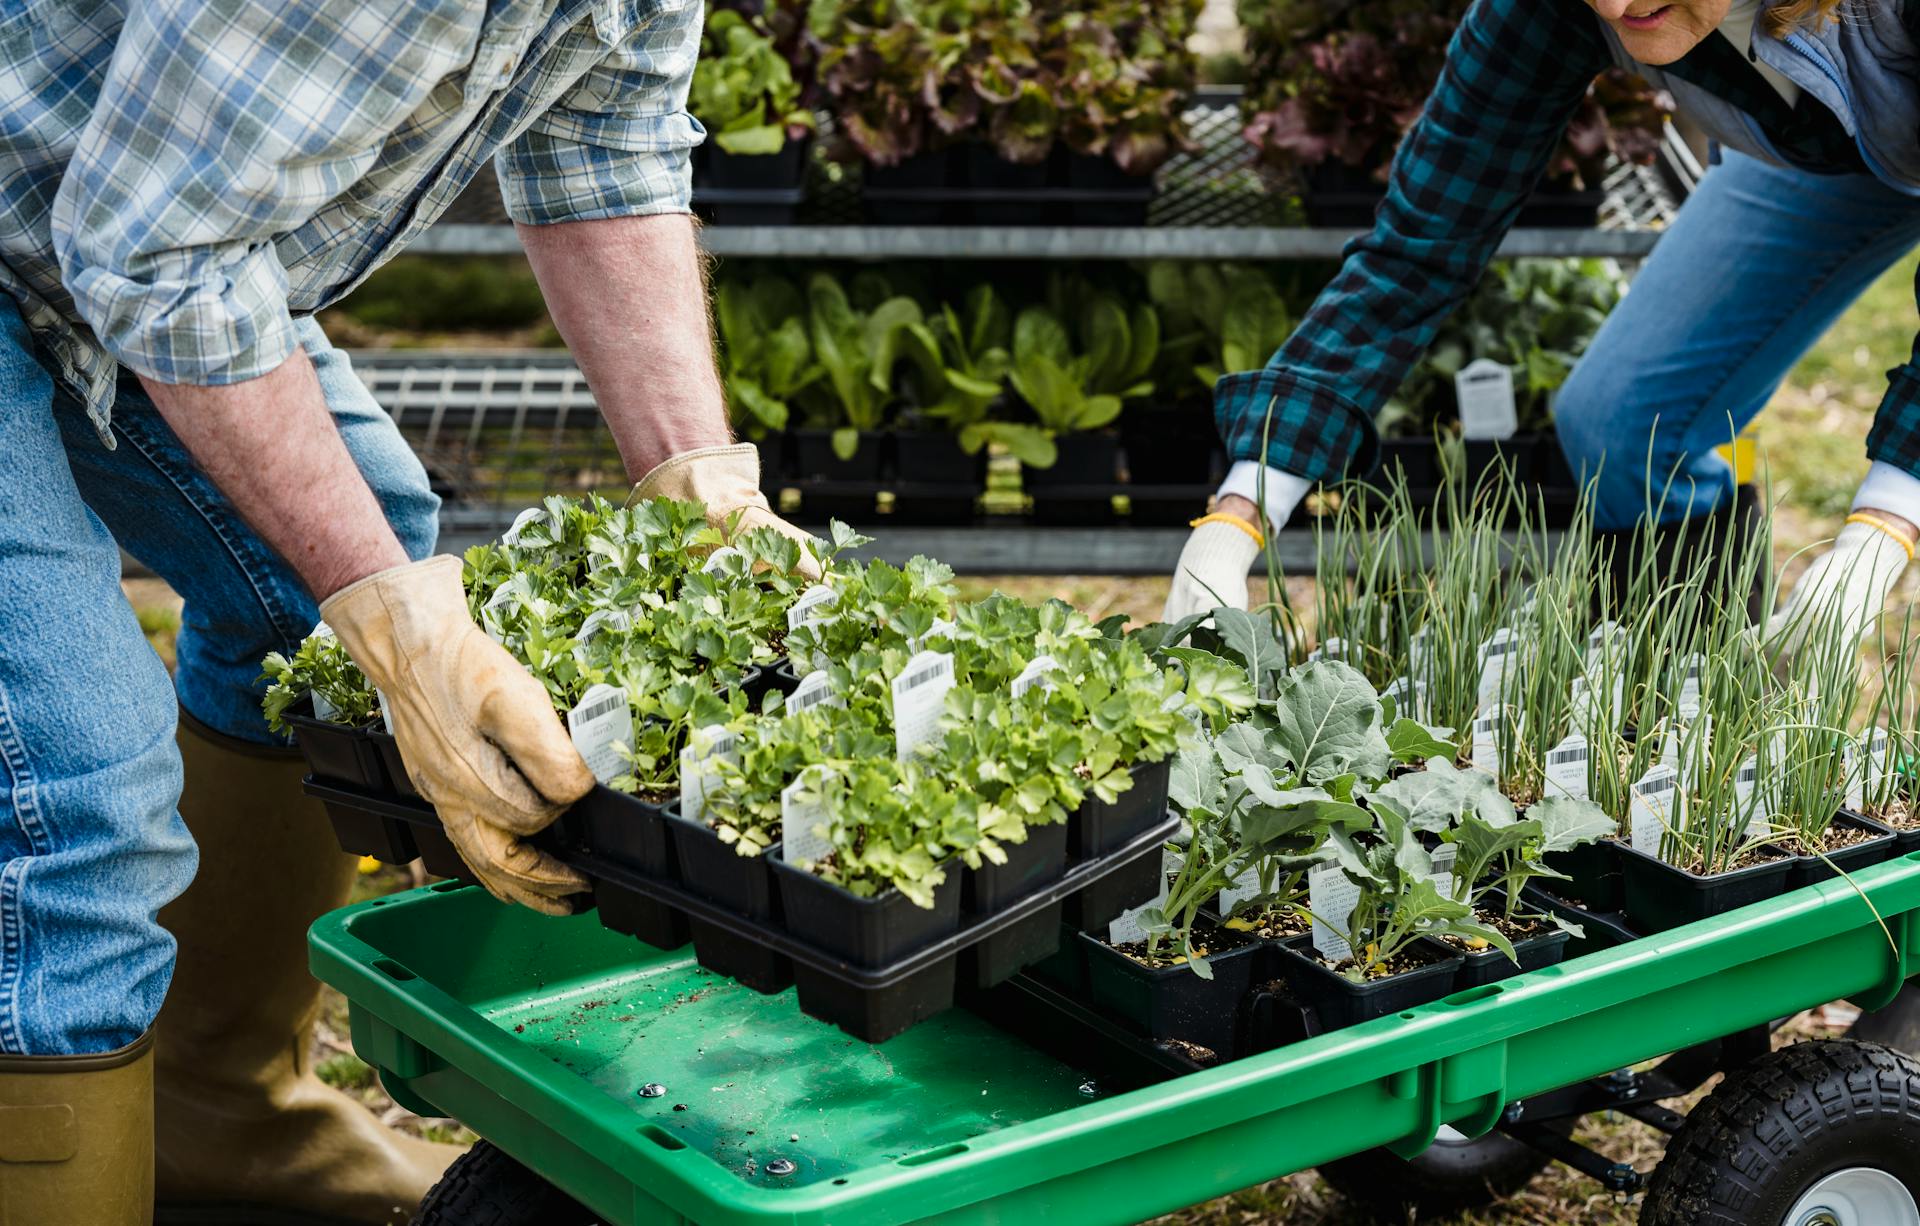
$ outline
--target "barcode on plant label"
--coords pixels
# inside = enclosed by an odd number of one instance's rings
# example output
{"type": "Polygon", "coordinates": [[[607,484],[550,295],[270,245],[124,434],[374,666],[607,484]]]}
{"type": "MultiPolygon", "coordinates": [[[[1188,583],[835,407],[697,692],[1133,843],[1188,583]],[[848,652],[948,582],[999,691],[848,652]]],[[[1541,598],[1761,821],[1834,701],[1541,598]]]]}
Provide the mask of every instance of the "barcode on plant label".
{"type": "Polygon", "coordinates": [[[625,609],[601,609],[589,614],[583,621],[577,637],[580,643],[587,643],[605,628],[624,632],[630,629],[632,624],[631,614],[625,609]]]}
{"type": "Polygon", "coordinates": [[[1442,843],[1433,850],[1431,858],[1435,887],[1443,897],[1454,898],[1456,885],[1454,871],[1459,849],[1457,844],[1442,843]]]}
{"type": "Polygon", "coordinates": [[[1325,659],[1332,660],[1343,660],[1347,654],[1345,641],[1337,635],[1327,639],[1307,657],[1309,663],[1325,659]]]}
{"type": "Polygon", "coordinates": [[[546,513],[543,507],[531,507],[520,512],[506,531],[501,534],[500,541],[503,545],[511,547],[517,546],[524,531],[535,522],[544,518],[546,513]]]}
{"type": "Polygon", "coordinates": [[[1630,846],[1659,857],[1665,832],[1680,827],[1680,811],[1677,773],[1670,767],[1662,765],[1652,769],[1630,788],[1630,846]]]}
{"type": "Polygon", "coordinates": [[[832,852],[832,844],[821,832],[829,818],[824,804],[817,794],[817,780],[824,767],[810,766],[781,791],[782,833],[782,858],[791,863],[810,866],[832,852]]]}
{"type": "Polygon", "coordinates": [[[925,649],[925,644],[935,638],[952,638],[958,627],[948,619],[939,619],[932,623],[925,634],[910,639],[908,644],[910,651],[919,652],[925,649]]]}
{"type": "Polygon", "coordinates": [[[897,758],[904,759],[921,746],[930,743],[937,738],[939,717],[947,694],[955,684],[953,656],[948,653],[922,652],[911,658],[904,672],[893,680],[892,689],[897,758]]]}
{"type": "Polygon", "coordinates": [[[1013,680],[1010,687],[1012,697],[1018,698],[1037,686],[1051,693],[1055,686],[1048,676],[1060,667],[1054,656],[1043,654],[1032,659],[1013,680]]]}
{"type": "Polygon", "coordinates": [[[786,612],[786,621],[790,630],[807,623],[821,620],[826,614],[826,609],[836,600],[836,592],[831,588],[823,584],[810,587],[800,595],[786,612]]]}
{"type": "Polygon", "coordinates": [[[1327,961],[1336,965],[1353,957],[1353,948],[1347,936],[1353,910],[1359,900],[1360,890],[1337,865],[1321,865],[1309,872],[1309,908],[1313,915],[1311,942],[1314,949],[1327,961]]]}
{"type": "Polygon", "coordinates": [[[680,753],[680,783],[681,815],[689,821],[704,822],[708,797],[719,787],[721,776],[716,764],[722,759],[737,760],[738,735],[724,727],[709,726],[695,729],[689,734],[689,743],[680,753]]]}
{"type": "Polygon", "coordinates": [[[627,772],[629,766],[616,749],[631,743],[633,730],[632,711],[623,690],[601,682],[590,688],[567,716],[570,739],[598,782],[605,784],[627,772]]]}
{"type": "Polygon", "coordinates": [[[1500,720],[1495,713],[1475,718],[1471,732],[1470,755],[1473,768],[1499,778],[1504,774],[1504,764],[1500,759],[1500,752],[1498,732],[1500,720]]]}
{"type": "Polygon", "coordinates": [[[1518,637],[1511,628],[1501,627],[1480,648],[1479,656],[1481,668],[1477,695],[1483,704],[1496,700],[1504,690],[1509,664],[1519,645],[1518,637]]]}
{"type": "Polygon", "coordinates": [[[1557,795],[1576,800],[1583,800],[1589,798],[1589,771],[1591,752],[1589,741],[1575,730],[1547,754],[1545,774],[1545,790],[1548,795],[1557,795]]]}
{"type": "Polygon", "coordinates": [[[833,688],[831,676],[826,670],[809,673],[800,683],[786,702],[786,708],[789,712],[796,713],[824,705],[845,709],[846,701],[833,688]]]}

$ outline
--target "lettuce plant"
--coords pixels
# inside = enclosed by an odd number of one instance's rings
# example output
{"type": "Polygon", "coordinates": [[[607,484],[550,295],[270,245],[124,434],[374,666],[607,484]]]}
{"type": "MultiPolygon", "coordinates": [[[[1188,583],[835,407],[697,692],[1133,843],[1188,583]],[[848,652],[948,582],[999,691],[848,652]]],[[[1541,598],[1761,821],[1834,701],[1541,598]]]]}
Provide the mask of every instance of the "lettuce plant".
{"type": "Polygon", "coordinates": [[[901,336],[906,328],[924,323],[919,304],[905,296],[889,297],[867,312],[854,307],[836,279],[822,272],[811,278],[808,285],[809,332],[815,356],[826,374],[820,386],[824,394],[814,398],[816,423],[832,429],[833,450],[843,459],[851,459],[858,447],[860,434],[878,430],[898,397],[894,376],[895,364],[904,354],[901,336]]]}
{"type": "Polygon", "coordinates": [[[1111,296],[1093,291],[1083,302],[1072,333],[1060,314],[1048,307],[1036,305],[1023,310],[1015,320],[1010,381],[1045,429],[1057,435],[1098,430],[1117,419],[1124,399],[1152,394],[1153,386],[1148,379],[1159,350],[1159,320],[1151,305],[1137,304],[1130,312],[1111,296]]]}
{"type": "Polygon", "coordinates": [[[735,427],[754,437],[787,429],[794,400],[823,377],[823,367],[815,361],[803,301],[790,281],[771,275],[748,281],[722,280],[713,294],[723,379],[735,427]]]}
{"type": "Polygon", "coordinates": [[[699,57],[689,89],[689,109],[710,132],[717,148],[731,155],[763,156],[778,154],[789,140],[799,140],[814,129],[814,115],[801,101],[802,88],[762,15],[718,8],[707,15],[699,57]]]}

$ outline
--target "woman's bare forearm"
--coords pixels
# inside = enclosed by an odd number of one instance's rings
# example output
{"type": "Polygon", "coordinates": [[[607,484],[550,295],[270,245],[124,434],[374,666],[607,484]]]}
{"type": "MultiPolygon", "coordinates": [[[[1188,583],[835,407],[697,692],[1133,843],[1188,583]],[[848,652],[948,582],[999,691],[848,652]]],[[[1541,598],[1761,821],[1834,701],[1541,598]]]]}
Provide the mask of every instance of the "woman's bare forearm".
{"type": "Polygon", "coordinates": [[[209,387],[167,384],[141,379],[162,416],[203,470],[251,527],[293,567],[317,601],[365,576],[410,561],[340,436],[305,351],[298,349],[280,366],[263,377],[241,383],[209,387]]]}
{"type": "Polygon", "coordinates": [[[716,368],[705,277],[692,218],[681,213],[517,227],[553,320],[581,368],[614,437],[630,477],[637,480],[657,464],[678,453],[731,442],[725,398],[716,368]]]}

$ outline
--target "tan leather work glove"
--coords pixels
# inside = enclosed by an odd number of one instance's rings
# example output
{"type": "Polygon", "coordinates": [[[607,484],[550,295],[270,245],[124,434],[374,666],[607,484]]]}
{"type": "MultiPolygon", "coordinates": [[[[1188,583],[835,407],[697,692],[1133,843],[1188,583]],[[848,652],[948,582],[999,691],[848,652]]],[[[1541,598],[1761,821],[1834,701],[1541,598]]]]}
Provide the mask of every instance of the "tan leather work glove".
{"type": "Polygon", "coordinates": [[[761,490],[758,451],[751,443],[705,448],[679,454],[654,467],[636,484],[625,505],[630,507],[649,498],[663,497],[704,503],[708,524],[724,530],[735,512],[739,512],[738,531],[768,526],[802,545],[802,559],[795,572],[816,583],[822,578],[813,537],[774,514],[761,490]]]}
{"type": "Polygon", "coordinates": [[[373,574],[339,591],[321,604],[321,613],[354,660],[381,691],[409,775],[423,797],[434,805],[452,843],[483,885],[497,897],[553,916],[571,913],[566,897],[589,889],[586,877],[523,841],[549,825],[563,809],[591,789],[595,779],[571,742],[544,689],[507,651],[487,637],[469,617],[458,558],[443,556],[373,574]]]}

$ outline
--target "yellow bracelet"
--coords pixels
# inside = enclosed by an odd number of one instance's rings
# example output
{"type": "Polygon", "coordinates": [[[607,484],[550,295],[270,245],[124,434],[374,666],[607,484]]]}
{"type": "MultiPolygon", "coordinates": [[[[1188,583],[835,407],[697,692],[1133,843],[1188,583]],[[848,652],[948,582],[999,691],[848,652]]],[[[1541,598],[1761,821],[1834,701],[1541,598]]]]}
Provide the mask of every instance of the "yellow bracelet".
{"type": "Polygon", "coordinates": [[[1846,517],[1845,524],[1862,524],[1874,527],[1899,543],[1905,552],[1909,561],[1915,558],[1915,543],[1889,523],[1871,514],[1856,512],[1846,517]]]}
{"type": "Polygon", "coordinates": [[[1250,523],[1240,517],[1228,513],[1214,512],[1191,521],[1190,527],[1197,528],[1210,523],[1219,523],[1230,524],[1248,535],[1259,547],[1264,548],[1266,542],[1262,533],[1250,523]]]}

